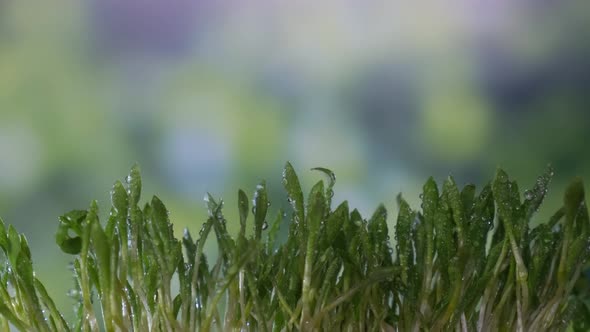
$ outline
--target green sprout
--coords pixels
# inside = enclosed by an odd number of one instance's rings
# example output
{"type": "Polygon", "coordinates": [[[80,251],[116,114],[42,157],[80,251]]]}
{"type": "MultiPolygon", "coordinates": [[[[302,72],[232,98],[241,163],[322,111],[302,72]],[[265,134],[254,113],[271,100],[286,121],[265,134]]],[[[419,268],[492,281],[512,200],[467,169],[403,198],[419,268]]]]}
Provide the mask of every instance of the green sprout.
{"type": "Polygon", "coordinates": [[[255,190],[251,217],[248,197],[242,189],[238,193],[239,229],[237,236],[229,234],[221,203],[209,195],[207,201],[209,215],[196,240],[186,230],[181,238],[175,237],[166,207],[157,196],[140,207],[141,181],[139,167],[133,167],[125,184],[116,181],[111,193],[112,209],[104,226],[99,220],[97,203],[93,201],[88,210],[74,210],[60,217],[55,241],[64,252],[73,256],[75,321],[66,322],[41,282],[35,277],[30,251],[25,236],[0,221],[0,246],[4,255],[0,276],[0,330],[43,331],[352,331],[505,331],[586,330],[590,327],[589,296],[581,277],[590,256],[590,226],[582,182],[576,179],[565,191],[563,206],[548,221],[533,228],[531,221],[545,196],[554,171],[549,168],[523,196],[504,171],[498,170],[494,180],[478,193],[472,184],[460,190],[451,176],[439,188],[431,177],[423,187],[421,210],[413,210],[400,194],[394,244],[389,240],[386,208],[381,204],[368,220],[344,201],[333,209],[331,205],[335,176],[329,169],[315,168],[327,176],[329,182],[318,181],[305,200],[297,175],[288,162],[283,173],[283,182],[291,207],[289,215],[280,210],[271,224],[266,184],[262,182],[255,190]],[[214,237],[219,251],[213,260],[204,252],[205,242],[214,237]],[[288,238],[279,244],[278,235],[280,227],[288,227],[288,238]]]}

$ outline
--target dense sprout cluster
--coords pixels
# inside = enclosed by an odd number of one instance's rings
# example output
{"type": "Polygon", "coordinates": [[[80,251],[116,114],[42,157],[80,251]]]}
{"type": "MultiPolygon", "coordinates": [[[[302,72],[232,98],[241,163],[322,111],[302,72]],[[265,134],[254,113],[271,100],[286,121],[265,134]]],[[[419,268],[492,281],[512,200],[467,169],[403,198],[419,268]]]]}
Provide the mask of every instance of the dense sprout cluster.
{"type": "Polygon", "coordinates": [[[185,331],[235,330],[244,331],[344,330],[349,331],[419,331],[434,330],[486,331],[505,330],[532,331],[588,328],[587,292],[580,284],[580,276],[589,257],[590,237],[589,221],[582,182],[576,179],[566,190],[563,206],[548,221],[530,229],[531,219],[541,204],[552,176],[550,168],[521,199],[519,188],[502,169],[477,195],[475,186],[467,185],[461,191],[450,176],[440,189],[431,177],[423,187],[421,210],[414,210],[398,195],[399,211],[395,228],[394,248],[388,234],[387,212],[382,204],[367,221],[356,209],[350,210],[347,201],[331,209],[335,176],[329,169],[317,168],[328,176],[328,182],[318,181],[305,200],[295,170],[288,162],[283,173],[283,183],[291,204],[290,218],[281,210],[271,224],[267,223],[269,202],[264,181],[256,187],[251,211],[248,197],[243,190],[238,191],[239,231],[236,237],[228,233],[221,203],[208,196],[209,216],[195,241],[187,230],[181,239],[175,238],[166,207],[156,196],[140,208],[141,177],[138,167],[133,168],[125,184],[116,181],[112,191],[112,209],[105,227],[99,222],[97,205],[94,201],[88,210],[74,210],[61,217],[55,240],[63,251],[74,256],[73,270],[76,284],[70,295],[76,299],[77,321],[66,323],[34,273],[29,249],[24,236],[0,222],[0,246],[5,255],[0,277],[0,329],[8,330],[10,326],[25,331],[185,331]],[[214,236],[219,254],[210,262],[204,252],[205,241],[214,236]],[[280,244],[277,238],[280,225],[288,226],[288,239],[280,244]]]}

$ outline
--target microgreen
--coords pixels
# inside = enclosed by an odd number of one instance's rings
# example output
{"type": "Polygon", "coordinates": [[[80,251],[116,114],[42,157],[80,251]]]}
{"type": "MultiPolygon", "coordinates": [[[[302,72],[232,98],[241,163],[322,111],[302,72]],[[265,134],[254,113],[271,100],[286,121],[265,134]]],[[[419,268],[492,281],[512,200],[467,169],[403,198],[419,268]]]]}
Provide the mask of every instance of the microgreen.
{"type": "Polygon", "coordinates": [[[238,190],[239,220],[225,220],[222,201],[207,195],[208,217],[195,240],[187,229],[181,238],[176,237],[165,204],[157,196],[140,206],[141,180],[139,167],[133,167],[125,183],[116,182],[111,192],[112,204],[109,217],[104,224],[99,221],[98,205],[93,201],[87,210],[72,210],[59,218],[56,242],[63,252],[72,256],[75,285],[70,294],[75,303],[76,321],[66,322],[41,282],[35,277],[30,251],[25,237],[0,220],[0,247],[4,255],[0,278],[0,329],[28,331],[176,331],[209,331],[220,330],[253,331],[339,330],[348,331],[426,331],[430,330],[485,331],[505,330],[528,331],[555,330],[586,330],[590,325],[587,288],[581,286],[581,275],[590,257],[590,226],[582,182],[576,179],[566,190],[562,207],[546,222],[531,223],[546,194],[553,172],[549,168],[522,197],[518,187],[503,170],[498,170],[493,181],[478,192],[472,184],[460,189],[450,176],[440,189],[432,177],[424,184],[420,209],[414,210],[402,196],[398,196],[399,211],[395,225],[395,241],[390,241],[385,207],[381,204],[368,220],[344,201],[332,209],[334,174],[326,168],[314,168],[327,176],[328,184],[318,181],[305,199],[299,180],[291,164],[287,163],[283,173],[283,182],[291,208],[271,218],[266,183],[260,183],[254,192],[251,211],[247,193],[238,190]],[[218,253],[213,260],[203,251],[207,240],[217,242],[218,253]],[[288,228],[288,238],[281,243],[276,235],[283,226],[288,228]],[[234,223],[239,231],[235,236],[228,232],[228,223],[234,223]]]}

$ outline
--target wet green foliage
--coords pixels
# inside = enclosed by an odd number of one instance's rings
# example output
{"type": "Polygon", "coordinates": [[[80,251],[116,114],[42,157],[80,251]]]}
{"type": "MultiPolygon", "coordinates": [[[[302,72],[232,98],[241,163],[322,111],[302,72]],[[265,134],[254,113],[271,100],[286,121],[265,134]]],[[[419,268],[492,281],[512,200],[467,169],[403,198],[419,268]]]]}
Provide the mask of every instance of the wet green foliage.
{"type": "Polygon", "coordinates": [[[34,272],[26,237],[0,222],[0,247],[5,256],[0,276],[0,330],[8,330],[10,326],[23,331],[194,331],[226,330],[247,331],[341,330],[346,331],[432,331],[449,330],[474,331],[515,330],[519,331],[584,330],[589,327],[588,292],[580,276],[590,256],[590,229],[582,182],[576,179],[566,190],[563,206],[551,219],[531,229],[531,221],[544,198],[553,172],[549,168],[521,198],[518,186],[500,169],[494,180],[477,193],[475,186],[469,184],[460,190],[451,176],[439,188],[432,178],[424,184],[421,210],[413,210],[402,196],[398,196],[399,210],[395,227],[395,250],[390,241],[385,207],[381,204],[368,220],[344,201],[332,210],[331,203],[336,176],[325,168],[316,168],[328,176],[328,185],[319,180],[305,200],[298,178],[291,164],[286,164],[283,181],[292,209],[271,219],[266,185],[264,181],[255,189],[251,216],[248,197],[242,189],[238,193],[239,221],[227,221],[223,214],[223,203],[208,195],[207,203],[209,215],[196,239],[186,230],[182,238],[175,237],[166,206],[156,197],[140,206],[141,180],[138,167],[134,167],[125,184],[117,181],[112,190],[112,208],[106,224],[99,223],[97,203],[93,201],[88,210],[74,210],[60,217],[56,240],[63,252],[74,255],[73,270],[76,285],[69,296],[75,299],[77,320],[66,323],[34,272]],[[202,251],[207,240],[217,242],[218,254],[213,260],[202,251]],[[283,243],[276,243],[280,227],[288,227],[288,239],[283,243]],[[233,237],[227,230],[227,222],[239,223],[239,233],[233,237]]]}

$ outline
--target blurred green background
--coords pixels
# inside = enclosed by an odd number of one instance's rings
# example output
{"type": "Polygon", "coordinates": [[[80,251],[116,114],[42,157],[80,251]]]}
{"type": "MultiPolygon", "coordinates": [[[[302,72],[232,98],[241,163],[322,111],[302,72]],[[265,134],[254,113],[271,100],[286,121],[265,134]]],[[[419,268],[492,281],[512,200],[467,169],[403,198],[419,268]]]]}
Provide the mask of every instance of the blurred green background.
{"type": "Polygon", "coordinates": [[[75,208],[85,208],[93,198],[99,199],[104,216],[108,213],[110,186],[136,162],[142,166],[146,196],[156,193],[167,203],[178,235],[185,226],[195,233],[207,214],[202,199],[206,192],[224,198],[229,219],[236,216],[236,191],[241,187],[251,193],[259,180],[267,179],[275,210],[287,205],[280,182],[284,161],[291,160],[307,189],[322,176],[308,170],[316,165],[331,168],[337,175],[335,203],[346,199],[367,216],[381,201],[395,213],[394,196],[401,191],[417,209],[422,182],[432,174],[439,182],[452,173],[460,185],[472,182],[481,185],[492,177],[497,166],[502,166],[526,188],[550,162],[557,171],[548,203],[538,218],[542,219],[560,204],[560,193],[572,176],[590,176],[590,9],[588,0],[544,1],[444,1],[425,4],[379,0],[354,1],[192,0],[130,0],[42,1],[0,0],[0,216],[28,236],[39,275],[64,310],[73,304],[65,295],[72,281],[66,266],[71,258],[59,252],[53,241],[58,215],[75,208]]]}

